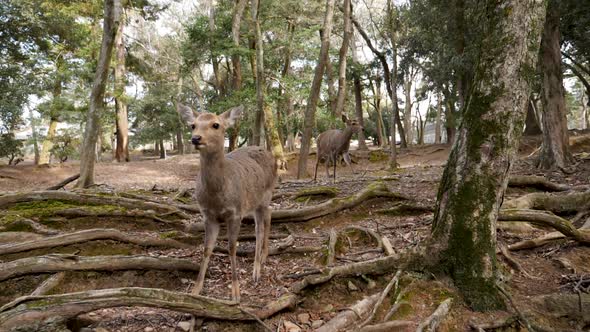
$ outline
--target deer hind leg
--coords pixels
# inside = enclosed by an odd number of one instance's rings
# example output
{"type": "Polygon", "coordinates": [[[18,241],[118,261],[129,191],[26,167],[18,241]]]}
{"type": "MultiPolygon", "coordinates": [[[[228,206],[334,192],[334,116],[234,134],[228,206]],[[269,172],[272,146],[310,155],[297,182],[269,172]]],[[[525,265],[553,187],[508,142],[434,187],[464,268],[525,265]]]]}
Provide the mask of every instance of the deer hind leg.
{"type": "Polygon", "coordinates": [[[264,207],[258,207],[255,212],[255,230],[256,236],[255,255],[253,271],[253,279],[256,283],[260,280],[263,251],[265,229],[265,215],[266,211],[264,207]]]}
{"type": "Polygon", "coordinates": [[[349,156],[349,152],[344,152],[343,155],[344,160],[346,163],[350,168],[352,173],[355,174],[354,168],[353,168],[350,155],[349,156]]]}
{"type": "Polygon", "coordinates": [[[337,182],[336,181],[336,172],[337,160],[339,159],[339,155],[337,154],[333,156],[333,183],[337,182]]]}
{"type": "Polygon", "coordinates": [[[320,160],[320,156],[318,151],[315,167],[314,177],[314,181],[318,180],[317,179],[317,172],[320,160]]]}
{"type": "MultiPolygon", "coordinates": [[[[331,162],[333,158],[331,154],[329,156],[328,154],[325,158],[326,176],[328,180],[330,177],[329,171],[330,163],[331,162]]],[[[328,181],[327,179],[326,181],[328,181]]]]}
{"type": "Polygon", "coordinates": [[[233,219],[228,220],[227,227],[228,244],[228,248],[231,266],[232,276],[232,300],[239,303],[240,301],[240,291],[238,269],[236,257],[237,247],[237,242],[240,228],[240,224],[241,220],[236,217],[232,217],[233,219]]]}
{"type": "Polygon", "coordinates": [[[201,263],[196,283],[192,291],[192,295],[199,295],[202,290],[206,273],[211,255],[219,233],[220,226],[217,220],[210,218],[206,217],[205,224],[205,236],[203,257],[201,263]]]}
{"type": "MultiPolygon", "coordinates": [[[[270,239],[269,241],[271,226],[271,212],[270,208],[267,207],[269,206],[265,206],[263,216],[264,214],[264,225],[263,240],[262,251],[261,264],[265,264],[266,261],[268,256],[270,239]]],[[[257,241],[258,243],[258,238],[257,241]]]]}

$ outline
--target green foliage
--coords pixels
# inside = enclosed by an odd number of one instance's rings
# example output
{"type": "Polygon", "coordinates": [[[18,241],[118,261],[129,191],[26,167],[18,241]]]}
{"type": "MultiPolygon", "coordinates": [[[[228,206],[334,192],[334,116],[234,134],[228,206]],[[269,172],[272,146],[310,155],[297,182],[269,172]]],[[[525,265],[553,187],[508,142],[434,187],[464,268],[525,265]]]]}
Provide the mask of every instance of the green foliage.
{"type": "Polygon", "coordinates": [[[68,160],[69,157],[71,159],[79,157],[79,150],[81,143],[80,138],[79,140],[80,135],[73,130],[69,129],[70,130],[65,130],[61,133],[53,138],[53,146],[50,151],[53,156],[58,159],[63,163],[68,160]]]}
{"type": "Polygon", "coordinates": [[[11,165],[19,158],[23,157],[22,148],[23,150],[23,141],[15,139],[14,134],[10,133],[0,134],[0,158],[8,158],[8,164],[11,165]]]}

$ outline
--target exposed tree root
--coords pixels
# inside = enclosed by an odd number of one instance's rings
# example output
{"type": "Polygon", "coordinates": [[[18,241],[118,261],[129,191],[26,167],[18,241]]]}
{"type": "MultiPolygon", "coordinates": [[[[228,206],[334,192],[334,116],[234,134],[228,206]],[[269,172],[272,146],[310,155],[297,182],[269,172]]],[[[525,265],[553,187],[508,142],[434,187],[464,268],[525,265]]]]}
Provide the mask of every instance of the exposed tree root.
{"type": "Polygon", "coordinates": [[[394,250],[390,241],[388,237],[384,235],[384,236],[381,237],[383,248],[383,250],[387,256],[390,256],[395,255],[395,250],[394,250]]]}
{"type": "Polygon", "coordinates": [[[376,213],[386,215],[411,215],[422,214],[432,212],[434,212],[434,206],[425,206],[409,203],[399,203],[391,208],[385,209],[380,209],[375,211],[376,213]]]}
{"type": "Polygon", "coordinates": [[[496,330],[502,328],[509,327],[519,322],[518,317],[516,316],[510,316],[504,319],[498,320],[497,320],[487,323],[482,324],[470,323],[471,328],[479,332],[485,332],[485,330],[496,330]]]}
{"type": "Polygon", "coordinates": [[[173,247],[174,248],[186,248],[192,246],[170,239],[163,239],[146,237],[145,235],[138,235],[126,234],[114,229],[90,229],[72,233],[68,233],[47,237],[42,239],[13,244],[0,245],[0,255],[22,252],[38,249],[49,248],[68,245],[76,243],[81,243],[94,240],[114,240],[144,246],[173,247]]]}
{"type": "MultiPolygon", "coordinates": [[[[269,248],[268,255],[273,256],[283,254],[301,254],[318,252],[324,250],[324,247],[310,246],[302,246],[300,247],[285,247],[287,248],[273,247],[269,248]]],[[[237,248],[236,255],[240,257],[254,257],[254,249],[249,249],[237,248]]],[[[228,254],[229,253],[227,248],[217,246],[213,248],[215,253],[216,252],[228,254]]]]}
{"type": "Polygon", "coordinates": [[[59,285],[64,278],[65,276],[65,272],[59,272],[55,274],[54,274],[41,283],[31,294],[31,296],[40,296],[45,295],[48,293],[58,285],[59,285]]]}
{"type": "Polygon", "coordinates": [[[80,174],[79,173],[75,175],[69,177],[57,184],[53,186],[46,188],[46,190],[58,190],[64,187],[68,184],[76,180],[80,177],[80,174]]]}
{"type": "Polygon", "coordinates": [[[329,232],[328,249],[326,261],[326,266],[330,266],[334,264],[334,260],[336,255],[336,246],[338,239],[338,234],[332,227],[329,232]]]}
{"type": "Polygon", "coordinates": [[[335,317],[316,330],[316,332],[331,332],[345,330],[367,315],[375,305],[379,298],[380,294],[376,293],[359,301],[349,308],[341,312],[335,317]]]}
{"type": "Polygon", "coordinates": [[[555,293],[557,294],[552,294],[533,297],[531,299],[541,312],[545,312],[549,315],[556,318],[566,317],[575,319],[583,325],[586,324],[590,324],[590,294],[586,294],[582,293],[578,294],[567,294],[555,293]]]}
{"type": "Polygon", "coordinates": [[[526,221],[535,224],[552,227],[553,228],[567,236],[583,244],[588,245],[590,244],[590,233],[583,230],[578,230],[567,220],[546,211],[542,211],[526,209],[501,209],[498,219],[500,221],[526,221]]]}
{"type": "Polygon", "coordinates": [[[35,233],[27,232],[14,232],[10,231],[8,232],[0,232],[0,243],[17,243],[27,241],[37,240],[43,238],[43,236],[35,233]]]}
{"type": "Polygon", "coordinates": [[[445,319],[448,313],[452,303],[452,298],[448,298],[440,304],[436,310],[424,321],[420,324],[416,330],[416,332],[431,331],[433,332],[437,330],[438,325],[445,319]]]}
{"type": "Polygon", "coordinates": [[[535,279],[540,279],[540,278],[530,275],[522,266],[509,252],[506,246],[500,244],[498,245],[500,253],[504,256],[509,265],[518,272],[522,273],[522,274],[528,278],[535,279]]]}
{"type": "Polygon", "coordinates": [[[354,226],[348,226],[341,232],[347,232],[351,230],[355,231],[359,231],[364,233],[368,235],[370,237],[374,239],[377,245],[377,248],[382,249],[383,249],[383,244],[381,236],[378,234],[373,230],[365,227],[360,226],[356,226],[352,225],[354,226]]]}
{"type": "Polygon", "coordinates": [[[144,218],[151,219],[158,222],[180,225],[182,223],[163,219],[162,216],[157,214],[152,210],[127,209],[123,210],[106,210],[88,209],[84,207],[77,207],[75,208],[71,208],[60,210],[53,212],[54,215],[71,218],[84,217],[121,217],[144,218]]]}
{"type": "Polygon", "coordinates": [[[398,270],[397,272],[389,283],[381,294],[378,300],[372,309],[369,316],[359,325],[359,328],[362,328],[370,323],[373,318],[374,318],[377,311],[393,287],[395,286],[394,295],[397,290],[400,276],[401,276],[402,270],[398,270]]]}
{"type": "Polygon", "coordinates": [[[508,187],[531,187],[548,191],[556,191],[558,192],[563,191],[567,191],[572,189],[571,187],[566,185],[558,184],[551,182],[544,177],[538,176],[512,176],[509,178],[508,187]]]}
{"type": "Polygon", "coordinates": [[[199,265],[189,260],[165,257],[153,257],[140,255],[132,256],[121,256],[117,255],[109,256],[84,256],[57,254],[52,254],[48,255],[24,258],[0,264],[0,281],[28,274],[49,273],[63,271],[81,271],[85,270],[104,271],[131,270],[155,269],[156,270],[177,270],[198,271],[199,265]]]}
{"type": "Polygon", "coordinates": [[[6,226],[0,227],[0,230],[5,229],[9,226],[20,226],[29,227],[36,233],[44,235],[54,235],[59,234],[59,231],[49,228],[44,225],[27,218],[22,218],[9,223],[6,226]]]}
{"type": "Polygon", "coordinates": [[[332,197],[336,197],[339,191],[338,188],[332,187],[310,187],[312,188],[308,188],[302,189],[297,192],[293,194],[292,198],[295,199],[306,197],[314,197],[319,196],[332,197]]]}
{"type": "Polygon", "coordinates": [[[383,182],[375,182],[370,184],[361,191],[353,195],[343,198],[334,198],[319,204],[295,210],[276,210],[272,211],[272,222],[290,222],[305,221],[354,207],[369,199],[376,198],[385,197],[397,199],[407,200],[408,198],[400,194],[391,192],[383,182]]]}
{"type": "Polygon", "coordinates": [[[176,207],[171,205],[121,197],[72,192],[51,190],[49,191],[41,191],[18,193],[13,193],[0,196],[0,209],[9,205],[22,202],[55,200],[73,202],[84,205],[107,205],[120,206],[132,209],[149,210],[153,210],[160,213],[166,213],[175,214],[184,219],[190,219],[190,216],[176,207]]]}
{"type": "MultiPolygon", "coordinates": [[[[116,288],[46,296],[28,296],[22,297],[0,308],[0,331],[37,331],[42,330],[42,326],[53,325],[65,322],[67,319],[99,309],[126,306],[138,306],[162,308],[192,314],[199,317],[233,320],[254,320],[251,316],[243,312],[240,307],[231,302],[201,296],[197,296],[160,289],[140,288],[116,288]]],[[[247,310],[256,314],[256,310],[247,310]]]]}
{"type": "Polygon", "coordinates": [[[402,331],[406,331],[408,327],[414,325],[414,322],[401,320],[397,320],[395,321],[391,321],[373,325],[369,325],[365,326],[358,331],[360,332],[379,332],[402,331]]]}
{"type": "Polygon", "coordinates": [[[571,213],[590,209],[590,191],[585,192],[563,193],[559,194],[543,193],[531,193],[509,201],[504,202],[502,206],[503,209],[526,209],[545,210],[557,213],[571,213]]]}

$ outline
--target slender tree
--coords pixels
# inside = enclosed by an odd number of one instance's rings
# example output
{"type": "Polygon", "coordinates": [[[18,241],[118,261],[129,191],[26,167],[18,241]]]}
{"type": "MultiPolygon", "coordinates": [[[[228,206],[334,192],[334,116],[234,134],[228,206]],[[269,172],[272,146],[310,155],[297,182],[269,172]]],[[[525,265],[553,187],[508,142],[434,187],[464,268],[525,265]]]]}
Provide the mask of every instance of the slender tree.
{"type": "Polygon", "coordinates": [[[510,169],[516,155],[518,142],[524,123],[526,108],[537,59],[546,6],[545,1],[531,0],[487,0],[482,3],[480,20],[485,32],[482,36],[478,64],[475,69],[476,77],[464,109],[461,123],[440,184],[432,229],[432,244],[426,256],[434,259],[435,268],[451,276],[468,304],[475,310],[491,310],[503,307],[503,302],[496,285],[498,274],[496,259],[496,221],[507,184],[510,169]]]}
{"type": "Polygon", "coordinates": [[[129,162],[129,152],[128,147],[129,143],[128,136],[128,125],[127,102],[125,92],[126,83],[125,41],[124,36],[125,22],[125,17],[124,13],[121,13],[121,22],[118,27],[115,39],[115,51],[116,61],[114,73],[115,85],[115,95],[116,123],[116,144],[115,157],[118,162],[129,162]]]}
{"type": "Polygon", "coordinates": [[[539,167],[545,169],[564,169],[570,165],[573,161],[569,146],[569,138],[567,124],[565,104],[565,97],[563,85],[563,77],[561,61],[559,24],[559,5],[557,0],[550,0],[547,12],[547,18],[545,23],[541,45],[541,66],[543,73],[542,98],[543,143],[538,163],[539,167]]]}
{"type": "Polygon", "coordinates": [[[339,51],[339,61],[338,84],[338,88],[335,109],[335,118],[340,119],[342,114],[346,97],[346,78],[347,56],[350,40],[353,32],[351,22],[351,0],[343,0],[343,35],[341,47],[339,51]]]}
{"type": "Polygon", "coordinates": [[[121,17],[121,4],[120,0],[104,0],[104,12],[103,33],[101,47],[90,98],[90,103],[86,119],[86,123],[83,142],[81,149],[80,166],[80,177],[76,185],[78,188],[85,188],[94,184],[94,168],[96,160],[95,152],[99,135],[100,117],[104,110],[104,95],[110,62],[116,33],[121,17]]]}
{"type": "Polygon", "coordinates": [[[326,6],[322,31],[323,31],[320,52],[310,92],[305,111],[303,129],[303,133],[299,157],[297,177],[299,179],[306,175],[307,161],[311,145],[311,141],[313,130],[315,123],[315,115],[321,87],[324,71],[328,57],[329,46],[329,42],[331,34],[333,17],[334,12],[335,0],[326,0],[326,6]]]}

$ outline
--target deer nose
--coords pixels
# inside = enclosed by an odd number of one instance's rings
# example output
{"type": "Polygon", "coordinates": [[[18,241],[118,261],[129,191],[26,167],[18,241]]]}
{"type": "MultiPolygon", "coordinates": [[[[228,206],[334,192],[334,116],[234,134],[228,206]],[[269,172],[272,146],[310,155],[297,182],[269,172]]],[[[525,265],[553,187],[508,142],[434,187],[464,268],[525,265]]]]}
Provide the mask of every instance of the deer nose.
{"type": "Polygon", "coordinates": [[[201,144],[200,143],[201,137],[200,135],[196,135],[194,136],[193,136],[191,140],[192,144],[197,145],[201,144]]]}

